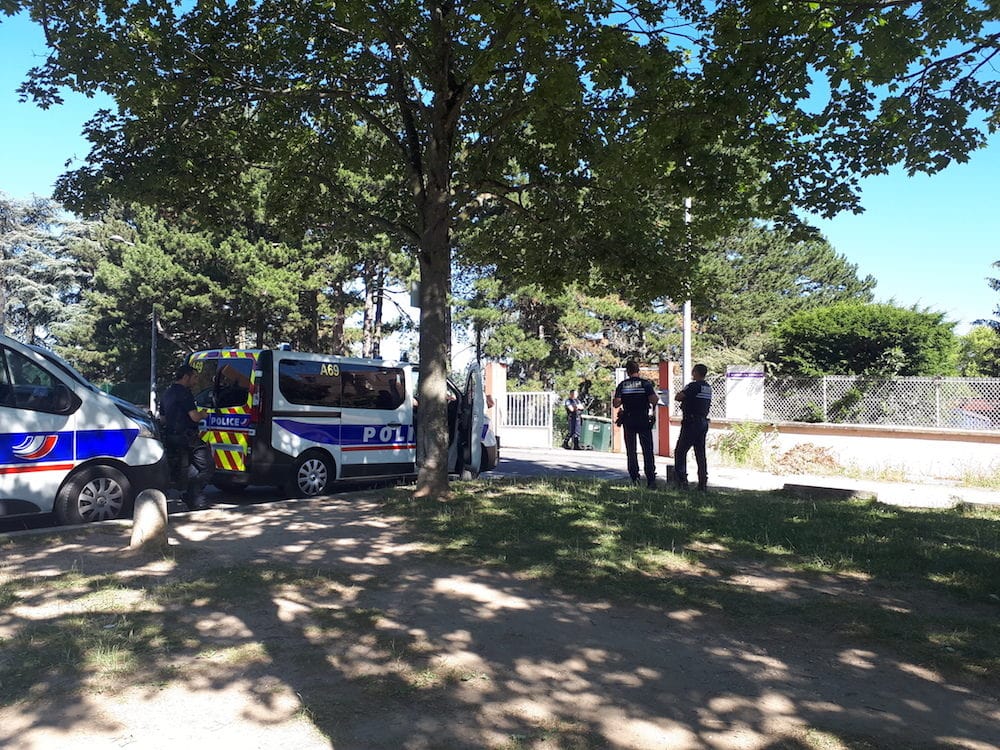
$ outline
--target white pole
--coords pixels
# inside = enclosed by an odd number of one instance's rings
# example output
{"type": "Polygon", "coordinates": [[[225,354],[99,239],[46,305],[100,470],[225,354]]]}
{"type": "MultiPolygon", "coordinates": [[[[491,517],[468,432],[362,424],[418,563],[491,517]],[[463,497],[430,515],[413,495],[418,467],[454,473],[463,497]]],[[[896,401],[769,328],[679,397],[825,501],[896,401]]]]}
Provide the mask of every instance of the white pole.
{"type": "Polygon", "coordinates": [[[687,381],[693,366],[691,352],[692,324],[692,305],[690,300],[686,300],[683,306],[683,336],[682,359],[682,374],[681,379],[682,387],[687,381]]]}
{"type": "MultiPolygon", "coordinates": [[[[681,387],[686,383],[693,366],[691,359],[692,325],[692,305],[690,300],[685,300],[683,307],[683,327],[682,350],[682,364],[681,387]]],[[[689,196],[684,199],[684,219],[686,230],[686,234],[692,220],[692,198],[689,196]]]]}
{"type": "Polygon", "coordinates": [[[155,304],[152,306],[151,323],[150,358],[149,408],[152,413],[156,415],[156,376],[157,342],[157,316],[155,304]]]}

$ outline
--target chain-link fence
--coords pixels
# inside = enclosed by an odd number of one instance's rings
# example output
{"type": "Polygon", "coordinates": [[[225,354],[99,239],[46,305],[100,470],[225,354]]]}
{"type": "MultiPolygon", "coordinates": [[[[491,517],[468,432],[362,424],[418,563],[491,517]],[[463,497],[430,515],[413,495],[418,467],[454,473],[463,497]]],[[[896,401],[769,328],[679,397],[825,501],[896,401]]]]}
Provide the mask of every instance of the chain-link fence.
{"type": "MultiPolygon", "coordinates": [[[[1000,430],[1000,379],[903,377],[882,379],[848,376],[827,376],[820,378],[764,378],[763,419],[769,421],[817,422],[967,429],[972,430],[1000,430]]],[[[726,417],[726,380],[723,375],[708,378],[713,387],[713,400],[710,416],[720,418],[726,417]]],[[[684,386],[675,375],[674,389],[684,386]]]]}

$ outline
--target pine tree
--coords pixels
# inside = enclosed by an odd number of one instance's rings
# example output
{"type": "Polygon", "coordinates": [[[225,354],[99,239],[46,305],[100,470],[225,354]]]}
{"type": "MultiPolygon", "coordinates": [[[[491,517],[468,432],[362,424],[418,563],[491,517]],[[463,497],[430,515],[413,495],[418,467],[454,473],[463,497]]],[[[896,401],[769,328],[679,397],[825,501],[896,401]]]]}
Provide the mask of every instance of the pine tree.
{"type": "Polygon", "coordinates": [[[51,342],[54,328],[68,323],[74,308],[68,305],[78,298],[87,274],[75,264],[71,248],[81,241],[82,225],[60,209],[54,201],[37,197],[27,201],[15,201],[0,192],[0,332],[28,343],[51,342]]]}

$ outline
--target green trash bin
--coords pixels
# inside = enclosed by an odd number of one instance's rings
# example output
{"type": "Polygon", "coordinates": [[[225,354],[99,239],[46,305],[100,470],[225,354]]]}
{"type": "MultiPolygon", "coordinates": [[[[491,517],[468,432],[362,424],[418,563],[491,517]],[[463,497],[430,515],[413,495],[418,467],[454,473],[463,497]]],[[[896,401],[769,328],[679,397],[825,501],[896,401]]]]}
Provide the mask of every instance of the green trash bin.
{"type": "Polygon", "coordinates": [[[598,451],[610,451],[612,447],[612,419],[604,417],[581,415],[581,447],[598,451]]]}

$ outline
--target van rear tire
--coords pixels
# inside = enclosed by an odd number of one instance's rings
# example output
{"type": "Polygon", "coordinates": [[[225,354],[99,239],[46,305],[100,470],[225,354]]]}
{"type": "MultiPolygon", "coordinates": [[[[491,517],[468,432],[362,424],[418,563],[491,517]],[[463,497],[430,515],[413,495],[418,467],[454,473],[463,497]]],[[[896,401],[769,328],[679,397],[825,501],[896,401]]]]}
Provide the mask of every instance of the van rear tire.
{"type": "Polygon", "coordinates": [[[69,525],[116,519],[124,516],[130,511],[132,500],[132,489],[129,481],[121,472],[111,466],[93,466],[71,475],[58,493],[54,507],[55,516],[60,524],[69,525]]]}
{"type": "Polygon", "coordinates": [[[327,494],[334,481],[335,473],[332,460],[321,452],[313,451],[304,454],[296,461],[291,475],[287,483],[286,490],[291,497],[312,497],[327,494]]]}

